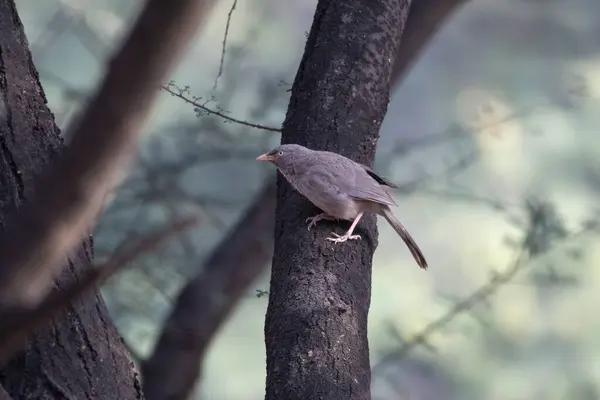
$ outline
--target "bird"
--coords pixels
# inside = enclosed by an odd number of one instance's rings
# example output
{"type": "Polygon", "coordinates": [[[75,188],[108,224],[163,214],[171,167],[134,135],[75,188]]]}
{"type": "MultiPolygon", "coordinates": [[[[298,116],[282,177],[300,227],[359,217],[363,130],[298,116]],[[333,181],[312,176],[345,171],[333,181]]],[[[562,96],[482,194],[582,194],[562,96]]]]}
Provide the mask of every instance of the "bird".
{"type": "Polygon", "coordinates": [[[398,206],[386,188],[397,188],[394,184],[378,174],[371,168],[334,152],[313,150],[297,144],[283,144],[268,152],[260,155],[255,160],[270,162],[275,165],[280,172],[293,188],[323,212],[306,219],[309,230],[321,220],[348,220],[353,222],[350,227],[342,236],[334,232],[325,239],[337,243],[361,239],[360,235],[354,233],[355,228],[365,213],[370,212],[383,216],[403,240],[420,268],[427,269],[428,264],[421,250],[404,226],[400,223],[391,210],[390,206],[398,206]]]}

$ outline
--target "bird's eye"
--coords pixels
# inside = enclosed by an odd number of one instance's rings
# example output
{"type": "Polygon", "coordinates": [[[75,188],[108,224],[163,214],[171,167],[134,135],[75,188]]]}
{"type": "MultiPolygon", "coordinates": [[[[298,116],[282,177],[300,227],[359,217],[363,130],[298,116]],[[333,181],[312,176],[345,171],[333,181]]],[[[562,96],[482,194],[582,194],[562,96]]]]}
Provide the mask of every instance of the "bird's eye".
{"type": "Polygon", "coordinates": [[[283,154],[282,150],[281,152],[280,150],[278,153],[278,156],[282,156],[283,154]]]}

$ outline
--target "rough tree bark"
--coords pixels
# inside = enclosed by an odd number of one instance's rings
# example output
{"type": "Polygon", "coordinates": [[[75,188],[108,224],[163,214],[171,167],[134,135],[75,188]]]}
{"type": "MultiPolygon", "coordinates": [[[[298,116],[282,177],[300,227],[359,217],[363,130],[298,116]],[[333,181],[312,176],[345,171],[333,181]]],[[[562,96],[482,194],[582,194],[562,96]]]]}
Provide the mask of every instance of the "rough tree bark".
{"type": "MultiPolygon", "coordinates": [[[[275,225],[276,180],[266,183],[260,194],[232,230],[213,251],[198,276],[188,282],[178,297],[175,305],[164,326],[154,352],[142,367],[143,376],[148,378],[144,384],[144,393],[148,399],[157,398],[165,393],[184,393],[190,390],[194,379],[198,379],[204,357],[213,335],[218,331],[247,288],[267,265],[272,258],[272,242],[262,241],[262,232],[272,232],[275,225]],[[234,288],[223,301],[216,302],[211,300],[220,298],[223,287],[234,288]],[[221,282],[217,286],[206,282],[221,282]],[[193,320],[187,317],[194,314],[193,320]]],[[[415,60],[447,19],[465,0],[416,0],[412,3],[392,73],[392,86],[398,86],[415,60]]]]}
{"type": "MultiPolygon", "coordinates": [[[[129,359],[120,337],[110,319],[101,296],[97,295],[75,302],[62,316],[54,320],[50,327],[39,333],[29,344],[26,350],[6,366],[0,373],[0,382],[13,399],[143,399],[136,373],[129,359]]],[[[62,147],[58,129],[49,109],[28,49],[28,44],[13,0],[0,0],[0,225],[4,226],[7,216],[14,212],[30,197],[33,179],[51,162],[62,147]]],[[[71,284],[82,275],[82,266],[88,264],[92,254],[90,241],[86,241],[70,259],[56,286],[60,288],[71,284]]]]}
{"type": "MultiPolygon", "coordinates": [[[[357,229],[363,240],[336,244],[324,240],[333,229],[341,233],[348,227],[343,223],[322,222],[309,232],[304,219],[320,212],[300,195],[279,174],[274,251],[269,302],[265,326],[267,365],[266,399],[370,399],[370,371],[367,335],[367,318],[370,301],[372,256],[377,245],[377,233],[374,215],[363,218],[357,229]]],[[[320,0],[295,81],[282,134],[282,143],[297,143],[315,149],[335,151],[367,165],[372,163],[380,127],[386,112],[390,94],[392,69],[411,0],[320,0]]]]}

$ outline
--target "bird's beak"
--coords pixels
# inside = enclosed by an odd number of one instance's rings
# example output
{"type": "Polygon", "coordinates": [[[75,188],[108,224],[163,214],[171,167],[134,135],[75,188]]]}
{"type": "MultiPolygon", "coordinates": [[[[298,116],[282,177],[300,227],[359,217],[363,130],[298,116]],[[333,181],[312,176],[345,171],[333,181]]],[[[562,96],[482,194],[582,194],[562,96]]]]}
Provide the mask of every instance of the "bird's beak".
{"type": "Polygon", "coordinates": [[[275,158],[267,153],[261,155],[256,158],[257,161],[274,161],[275,158]]]}

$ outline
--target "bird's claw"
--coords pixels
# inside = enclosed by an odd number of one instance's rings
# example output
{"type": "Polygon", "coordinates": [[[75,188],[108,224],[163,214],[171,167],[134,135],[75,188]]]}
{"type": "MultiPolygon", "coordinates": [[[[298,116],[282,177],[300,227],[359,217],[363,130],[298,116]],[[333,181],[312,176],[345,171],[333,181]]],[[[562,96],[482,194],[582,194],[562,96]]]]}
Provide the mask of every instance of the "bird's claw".
{"type": "Polygon", "coordinates": [[[307,228],[309,232],[310,231],[312,227],[316,225],[318,221],[325,220],[336,220],[335,218],[330,216],[326,214],[319,214],[317,215],[312,217],[308,217],[305,221],[305,222],[309,223],[307,228]]]}
{"type": "Polygon", "coordinates": [[[319,219],[317,217],[319,216],[315,216],[313,217],[308,217],[305,222],[309,223],[307,228],[309,232],[311,229],[311,227],[315,226],[319,219]]]}
{"type": "Polygon", "coordinates": [[[331,235],[335,237],[329,237],[325,239],[327,240],[336,243],[346,242],[348,240],[361,240],[361,236],[357,234],[358,235],[350,235],[347,233],[343,235],[340,235],[336,233],[332,232],[331,235]]]}

